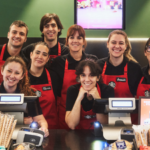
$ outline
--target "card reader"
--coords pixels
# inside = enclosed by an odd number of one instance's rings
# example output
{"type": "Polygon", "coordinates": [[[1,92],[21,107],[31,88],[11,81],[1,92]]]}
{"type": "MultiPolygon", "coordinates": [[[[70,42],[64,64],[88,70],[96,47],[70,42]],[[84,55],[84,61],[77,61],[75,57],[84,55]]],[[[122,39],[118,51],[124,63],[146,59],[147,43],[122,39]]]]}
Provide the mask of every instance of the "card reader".
{"type": "Polygon", "coordinates": [[[33,143],[37,146],[41,146],[43,141],[44,136],[44,132],[40,130],[27,127],[22,127],[18,132],[17,138],[16,142],[19,143],[28,142],[33,143]]]}
{"type": "Polygon", "coordinates": [[[122,128],[120,134],[120,138],[126,140],[130,142],[133,142],[133,139],[135,139],[135,133],[133,128],[122,128]]]}

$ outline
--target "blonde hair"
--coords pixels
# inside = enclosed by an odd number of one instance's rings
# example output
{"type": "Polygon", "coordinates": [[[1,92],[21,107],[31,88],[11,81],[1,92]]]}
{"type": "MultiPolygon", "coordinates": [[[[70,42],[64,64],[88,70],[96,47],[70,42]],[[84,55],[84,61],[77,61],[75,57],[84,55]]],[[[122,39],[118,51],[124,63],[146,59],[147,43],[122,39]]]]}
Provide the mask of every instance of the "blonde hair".
{"type": "Polygon", "coordinates": [[[32,91],[35,91],[35,89],[32,89],[30,86],[28,75],[26,74],[27,72],[26,65],[22,58],[18,56],[11,56],[13,57],[9,57],[5,62],[2,68],[3,71],[5,67],[5,66],[10,63],[13,62],[19,63],[22,67],[23,73],[21,74],[25,76],[19,81],[18,86],[19,84],[20,93],[24,93],[25,96],[33,96],[37,95],[32,91]]]}
{"type": "Polygon", "coordinates": [[[138,63],[135,58],[131,55],[131,52],[132,48],[129,40],[126,33],[124,31],[120,30],[115,30],[111,32],[108,37],[108,41],[107,41],[109,44],[110,38],[113,36],[111,35],[118,34],[123,35],[125,39],[125,44],[126,42],[127,47],[124,53],[124,56],[128,58],[129,61],[131,61],[131,60],[137,63],[138,63]]]}

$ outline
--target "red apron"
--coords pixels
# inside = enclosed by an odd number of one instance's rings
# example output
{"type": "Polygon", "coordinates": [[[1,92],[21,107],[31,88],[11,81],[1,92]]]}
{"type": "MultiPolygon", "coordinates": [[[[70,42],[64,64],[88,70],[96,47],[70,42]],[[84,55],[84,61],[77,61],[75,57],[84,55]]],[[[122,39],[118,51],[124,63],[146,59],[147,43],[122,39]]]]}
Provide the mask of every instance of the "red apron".
{"type": "Polygon", "coordinates": [[[57,104],[59,108],[58,109],[59,125],[60,129],[69,129],[69,128],[65,121],[66,107],[66,101],[67,89],[72,85],[77,84],[75,71],[77,70],[68,70],[68,61],[66,58],[65,66],[64,75],[62,88],[61,93],[61,98],[60,98],[56,101],[60,101],[57,104]]]}
{"type": "Polygon", "coordinates": [[[58,55],[50,55],[51,62],[54,58],[55,58],[59,56],[61,56],[61,46],[59,42],[58,43],[58,55]]]}
{"type": "Polygon", "coordinates": [[[51,129],[58,129],[58,119],[57,115],[56,102],[55,97],[53,91],[51,79],[50,75],[47,69],[45,69],[46,71],[47,76],[48,80],[48,84],[47,84],[32,85],[30,86],[38,90],[41,94],[41,96],[39,98],[39,102],[42,109],[43,114],[48,124],[48,128],[51,129]]]}
{"type": "MultiPolygon", "coordinates": [[[[4,51],[5,53],[6,44],[4,44],[1,51],[0,60],[0,70],[3,65],[4,65],[5,61],[3,61],[4,51]]],[[[3,80],[3,76],[1,75],[1,71],[0,74],[0,84],[1,84],[3,80]]]]}
{"type": "MultiPolygon", "coordinates": [[[[92,123],[96,121],[96,112],[95,114],[92,110],[88,111],[84,111],[81,105],[81,110],[80,121],[77,127],[75,128],[78,129],[94,129],[94,125],[91,125],[92,123]]],[[[101,98],[101,93],[99,85],[97,83],[97,88],[100,96],[101,98]]]]}
{"type": "Polygon", "coordinates": [[[139,96],[144,96],[149,97],[150,95],[150,84],[142,84],[142,82],[144,78],[145,77],[142,77],[137,89],[137,98],[139,98],[139,96]]]}
{"type": "MultiPolygon", "coordinates": [[[[114,88],[115,96],[116,97],[133,97],[133,96],[130,91],[128,83],[128,79],[127,72],[128,65],[126,63],[126,66],[124,68],[124,74],[122,75],[106,75],[105,73],[107,66],[107,62],[105,62],[103,69],[102,75],[103,81],[104,83],[113,87],[114,88]]],[[[131,114],[132,125],[133,124],[138,124],[138,114],[131,114]]]]}

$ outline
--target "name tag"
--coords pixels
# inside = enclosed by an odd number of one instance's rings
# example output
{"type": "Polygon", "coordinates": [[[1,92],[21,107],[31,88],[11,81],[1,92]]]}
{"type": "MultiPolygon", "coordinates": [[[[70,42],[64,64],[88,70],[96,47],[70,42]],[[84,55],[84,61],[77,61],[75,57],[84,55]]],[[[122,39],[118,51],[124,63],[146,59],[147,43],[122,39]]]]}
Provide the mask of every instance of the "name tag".
{"type": "Polygon", "coordinates": [[[41,88],[43,89],[43,91],[51,90],[51,86],[49,86],[41,88]]]}
{"type": "Polygon", "coordinates": [[[116,78],[116,81],[119,82],[126,82],[126,78],[118,78],[120,77],[116,78]]]}

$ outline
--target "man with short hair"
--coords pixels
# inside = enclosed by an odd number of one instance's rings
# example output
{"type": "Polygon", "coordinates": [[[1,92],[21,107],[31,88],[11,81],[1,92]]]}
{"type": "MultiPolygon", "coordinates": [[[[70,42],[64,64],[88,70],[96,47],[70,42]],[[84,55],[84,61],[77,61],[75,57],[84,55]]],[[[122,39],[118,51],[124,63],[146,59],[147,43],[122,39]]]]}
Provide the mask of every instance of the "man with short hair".
{"type": "MultiPolygon", "coordinates": [[[[44,41],[48,46],[50,50],[50,53],[49,53],[51,61],[58,56],[59,56],[63,55],[68,54],[69,50],[68,47],[58,42],[58,39],[61,34],[61,29],[62,31],[63,27],[58,16],[54,13],[46,13],[41,19],[40,26],[40,30],[42,34],[42,41],[44,41]]],[[[30,53],[33,49],[33,47],[34,43],[25,47],[22,51],[24,55],[28,61],[28,64],[30,61],[30,53]]]]}
{"type": "MultiPolygon", "coordinates": [[[[21,50],[24,43],[27,39],[28,29],[27,25],[22,21],[21,20],[17,20],[13,22],[10,26],[9,31],[7,36],[8,40],[8,43],[3,45],[0,45],[0,69],[1,67],[5,62],[8,57],[13,56],[21,56],[22,58],[21,50]]],[[[0,72],[0,84],[2,81],[2,76],[0,72]]]]}

